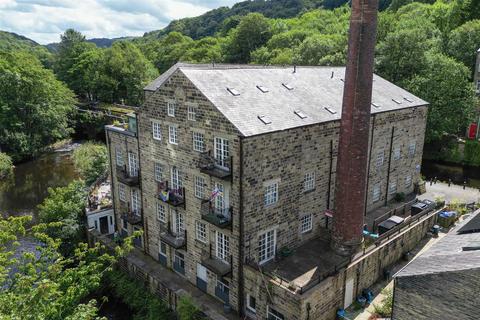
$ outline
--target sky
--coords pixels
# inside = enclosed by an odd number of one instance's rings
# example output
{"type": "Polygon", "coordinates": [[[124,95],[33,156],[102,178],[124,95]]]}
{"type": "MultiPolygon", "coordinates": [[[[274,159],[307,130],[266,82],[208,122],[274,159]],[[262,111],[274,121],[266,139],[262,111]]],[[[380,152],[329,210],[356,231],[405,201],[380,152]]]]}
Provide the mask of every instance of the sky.
{"type": "Polygon", "coordinates": [[[125,36],[141,36],[146,32],[160,29],[166,26],[171,20],[199,15],[211,9],[223,6],[229,6],[241,0],[107,0],[0,0],[0,30],[12,32],[25,36],[41,44],[46,44],[59,41],[61,33],[67,29],[72,28],[83,33],[88,38],[111,38],[125,36]]]}

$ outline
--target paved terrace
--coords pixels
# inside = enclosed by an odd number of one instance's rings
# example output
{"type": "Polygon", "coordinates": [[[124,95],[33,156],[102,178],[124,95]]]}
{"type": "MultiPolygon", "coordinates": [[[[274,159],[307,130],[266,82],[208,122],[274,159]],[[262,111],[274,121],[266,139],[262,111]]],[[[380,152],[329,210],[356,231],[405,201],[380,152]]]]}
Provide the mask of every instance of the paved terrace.
{"type": "MultiPolygon", "coordinates": [[[[219,301],[207,294],[201,291],[195,286],[174,272],[165,268],[152,258],[136,248],[135,248],[124,258],[131,264],[135,265],[142,273],[150,276],[174,293],[178,297],[187,295],[191,297],[195,305],[212,320],[239,320],[238,315],[234,312],[227,314],[223,312],[223,304],[219,301]]],[[[108,247],[113,249],[116,246],[110,238],[95,231],[89,231],[94,238],[108,247]]]]}

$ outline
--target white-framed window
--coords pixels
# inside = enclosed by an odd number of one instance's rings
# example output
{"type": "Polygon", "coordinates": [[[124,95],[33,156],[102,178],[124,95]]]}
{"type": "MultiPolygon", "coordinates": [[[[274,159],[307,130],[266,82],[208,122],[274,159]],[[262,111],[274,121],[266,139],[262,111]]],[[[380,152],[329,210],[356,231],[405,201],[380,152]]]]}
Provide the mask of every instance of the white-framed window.
{"type": "Polygon", "coordinates": [[[196,108],[193,106],[188,106],[187,111],[187,119],[191,121],[196,121],[196,108]]]}
{"type": "Polygon", "coordinates": [[[207,237],[206,224],[202,222],[198,221],[196,221],[196,239],[204,243],[208,242],[207,241],[207,237]]]}
{"type": "Polygon", "coordinates": [[[176,126],[170,125],[169,126],[169,143],[172,144],[178,144],[178,128],[176,126]]]}
{"type": "Polygon", "coordinates": [[[225,189],[223,184],[216,182],[214,184],[214,191],[218,193],[215,197],[214,202],[214,207],[221,212],[223,212],[226,208],[226,204],[225,189]]]}
{"type": "Polygon", "coordinates": [[[264,202],[265,206],[268,206],[273,204],[277,202],[278,200],[278,182],[274,182],[270,184],[265,186],[264,193],[264,202]]]}
{"type": "Polygon", "coordinates": [[[183,213],[182,213],[177,210],[177,211],[174,212],[174,231],[177,236],[182,236],[184,235],[185,227],[184,217],[183,213]]]}
{"type": "Polygon", "coordinates": [[[138,159],[136,154],[132,152],[129,152],[128,155],[128,159],[129,175],[133,177],[136,177],[138,174],[138,159]]]}
{"type": "Polygon", "coordinates": [[[407,175],[405,178],[405,188],[409,188],[412,184],[412,177],[411,175],[407,175]]]}
{"type": "Polygon", "coordinates": [[[205,150],[204,133],[194,132],[192,133],[193,139],[193,150],[196,151],[200,152],[204,152],[205,150]]]}
{"type": "Polygon", "coordinates": [[[409,156],[414,156],[416,151],[416,141],[411,141],[409,145],[408,152],[409,156]]]}
{"type": "Polygon", "coordinates": [[[230,242],[230,241],[228,236],[218,231],[216,233],[216,257],[225,261],[230,262],[228,261],[230,254],[229,246],[230,242]]]}
{"type": "Polygon", "coordinates": [[[270,230],[259,235],[259,263],[261,264],[266,262],[274,258],[275,254],[276,240],[276,230],[270,230]]]}
{"type": "Polygon", "coordinates": [[[377,153],[376,163],[376,167],[381,167],[383,165],[384,161],[384,150],[382,150],[377,153]]]}
{"type": "Polygon", "coordinates": [[[397,182],[395,181],[391,182],[390,181],[389,188],[389,194],[395,194],[397,191],[397,182]]]}
{"type": "Polygon", "coordinates": [[[172,101],[168,101],[170,102],[167,102],[167,115],[171,117],[175,117],[175,115],[176,103],[172,101]]]}
{"type": "Polygon", "coordinates": [[[394,160],[399,160],[401,157],[401,153],[400,146],[396,145],[398,146],[395,146],[393,152],[393,156],[394,160]]]}
{"type": "Polygon", "coordinates": [[[116,165],[122,167],[123,167],[125,163],[123,158],[123,154],[120,148],[115,148],[115,153],[116,165]]]}
{"type": "Polygon", "coordinates": [[[126,191],[126,186],[120,183],[121,184],[118,184],[118,190],[119,198],[121,201],[126,202],[127,200],[126,191]]]}
{"type": "Polygon", "coordinates": [[[167,244],[165,242],[161,241],[160,240],[159,250],[159,254],[163,256],[163,257],[167,257],[167,244]]]}
{"type": "Polygon", "coordinates": [[[381,191],[380,186],[380,184],[375,184],[373,188],[372,200],[374,203],[380,200],[381,191]]]}
{"type": "Polygon", "coordinates": [[[161,130],[161,126],[159,122],[153,121],[152,124],[152,129],[153,139],[157,140],[161,140],[162,138],[161,130]]]}
{"type": "Polygon", "coordinates": [[[122,223],[122,229],[126,231],[128,230],[128,223],[126,219],[121,219],[122,223]]]}
{"type": "Polygon", "coordinates": [[[131,209],[134,214],[140,215],[140,208],[141,208],[139,191],[136,189],[132,189],[131,192],[131,209]]]}
{"type": "Polygon", "coordinates": [[[247,310],[254,314],[256,314],[256,298],[249,294],[247,294],[247,299],[246,304],[247,310]]]}
{"type": "Polygon", "coordinates": [[[154,165],[154,177],[155,181],[159,182],[163,181],[163,179],[164,169],[162,164],[155,162],[154,165]]]}
{"type": "Polygon", "coordinates": [[[316,189],[315,188],[315,172],[307,172],[304,176],[304,180],[303,185],[304,191],[308,191],[316,189]]]}
{"type": "Polygon", "coordinates": [[[301,219],[301,233],[304,233],[312,230],[313,222],[312,224],[313,217],[312,219],[312,214],[310,214],[303,216],[301,219]]]}
{"type": "Polygon", "coordinates": [[[184,274],[185,272],[185,255],[177,250],[175,250],[174,257],[174,270],[175,270],[179,273],[184,274]]]}
{"type": "Polygon", "coordinates": [[[267,308],[267,320],[284,320],[285,318],[282,313],[279,312],[269,306],[267,308]]]}
{"type": "Polygon", "coordinates": [[[195,176],[194,179],[194,193],[196,197],[201,199],[205,199],[205,180],[203,177],[199,176],[195,176]]]}
{"type": "Polygon", "coordinates": [[[218,165],[222,167],[228,168],[229,164],[228,163],[229,155],[230,157],[229,150],[229,141],[226,139],[218,137],[215,137],[214,142],[214,156],[218,165]]]}
{"type": "Polygon", "coordinates": [[[159,220],[161,222],[166,223],[167,221],[166,207],[162,204],[158,202],[157,203],[156,208],[157,216],[157,220],[159,220]]]}
{"type": "Polygon", "coordinates": [[[174,189],[179,189],[182,187],[182,183],[180,175],[180,173],[177,167],[172,167],[171,170],[171,187],[174,189]]]}

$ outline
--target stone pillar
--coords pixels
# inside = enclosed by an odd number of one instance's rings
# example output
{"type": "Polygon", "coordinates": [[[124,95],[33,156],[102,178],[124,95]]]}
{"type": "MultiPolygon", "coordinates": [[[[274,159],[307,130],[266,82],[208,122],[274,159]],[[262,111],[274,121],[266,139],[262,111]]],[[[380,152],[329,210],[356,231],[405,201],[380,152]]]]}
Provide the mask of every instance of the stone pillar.
{"type": "Polygon", "coordinates": [[[362,243],[363,238],[362,234],[366,192],[371,100],[373,72],[374,52],[376,37],[376,31],[378,0],[352,0],[352,10],[350,22],[347,63],[344,84],[343,106],[340,130],[336,178],[335,210],[333,220],[332,248],[340,255],[348,256],[354,254],[362,243]]]}

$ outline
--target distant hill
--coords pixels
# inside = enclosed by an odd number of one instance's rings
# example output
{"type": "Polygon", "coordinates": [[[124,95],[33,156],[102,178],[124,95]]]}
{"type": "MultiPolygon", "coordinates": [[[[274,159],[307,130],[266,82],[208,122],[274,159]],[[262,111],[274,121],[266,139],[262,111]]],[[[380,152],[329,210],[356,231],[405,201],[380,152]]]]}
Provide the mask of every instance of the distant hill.
{"type": "Polygon", "coordinates": [[[45,47],[30,39],[24,36],[13,33],[12,32],[0,31],[0,51],[27,51],[33,54],[39,58],[46,66],[51,54],[45,47]]]}
{"type": "Polygon", "coordinates": [[[197,17],[187,18],[172,21],[164,28],[160,30],[145,33],[144,38],[159,38],[173,31],[177,31],[194,39],[199,39],[207,36],[211,36],[220,31],[227,31],[238,23],[238,18],[252,12],[258,12],[269,18],[288,18],[293,17],[303,12],[320,7],[338,7],[348,2],[348,0],[255,0],[251,1],[245,1],[237,3],[231,7],[222,7],[211,10],[197,17]]]}
{"type": "MultiPolygon", "coordinates": [[[[88,42],[94,43],[97,47],[102,48],[106,48],[111,47],[111,46],[115,41],[130,40],[134,39],[136,37],[119,37],[117,38],[95,38],[85,40],[88,42]]],[[[46,45],[47,48],[52,52],[56,52],[58,47],[58,43],[51,43],[46,45]]]]}

